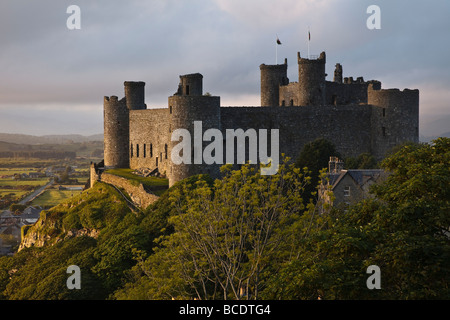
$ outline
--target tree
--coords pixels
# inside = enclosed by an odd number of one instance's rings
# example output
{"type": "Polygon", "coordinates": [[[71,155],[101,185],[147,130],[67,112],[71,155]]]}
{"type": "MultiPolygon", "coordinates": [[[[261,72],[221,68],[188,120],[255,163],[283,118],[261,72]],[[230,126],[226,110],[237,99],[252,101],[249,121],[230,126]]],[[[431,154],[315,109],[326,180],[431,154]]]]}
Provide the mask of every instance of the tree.
{"type": "MultiPolygon", "coordinates": [[[[198,181],[193,189],[185,189],[173,194],[173,203],[178,213],[168,219],[174,227],[175,232],[161,240],[161,248],[142,265],[143,272],[149,277],[154,288],[164,288],[165,295],[176,298],[195,297],[201,299],[257,299],[267,276],[279,261],[289,258],[293,253],[293,245],[295,241],[291,228],[299,218],[304,206],[301,194],[309,180],[300,170],[292,165],[282,164],[275,176],[263,176],[253,167],[246,165],[239,170],[232,171],[230,166],[223,166],[224,178],[215,182],[212,188],[204,181],[198,181]],[[176,283],[176,286],[167,286],[168,283],[176,283]],[[173,272],[168,273],[168,265],[173,272]]],[[[155,295],[159,297],[163,294],[159,290],[155,295]]]]}
{"type": "Polygon", "coordinates": [[[345,159],[344,164],[347,169],[373,169],[377,168],[377,163],[373,155],[369,153],[363,153],[354,158],[350,157],[345,159]]]}
{"type": "Polygon", "coordinates": [[[390,172],[388,179],[381,184],[373,187],[374,199],[364,200],[349,208],[347,212],[336,212],[329,216],[328,226],[307,238],[299,248],[298,259],[286,262],[282,269],[270,279],[265,297],[275,299],[315,299],[319,296],[329,299],[450,299],[450,273],[448,267],[450,260],[450,188],[450,138],[439,138],[429,145],[423,144],[407,145],[383,161],[381,166],[390,172]],[[369,290],[366,284],[367,276],[366,271],[369,265],[377,265],[381,271],[381,290],[369,290]]]}
{"type": "MultiPolygon", "coordinates": [[[[325,168],[328,168],[328,163],[331,156],[341,157],[337,151],[334,145],[329,141],[323,138],[319,138],[306,144],[303,148],[295,163],[295,166],[302,169],[306,167],[310,171],[311,179],[311,183],[306,187],[305,194],[310,195],[316,190],[319,180],[320,171],[325,168]]],[[[312,196],[310,196],[310,199],[315,198],[312,196]]]]}

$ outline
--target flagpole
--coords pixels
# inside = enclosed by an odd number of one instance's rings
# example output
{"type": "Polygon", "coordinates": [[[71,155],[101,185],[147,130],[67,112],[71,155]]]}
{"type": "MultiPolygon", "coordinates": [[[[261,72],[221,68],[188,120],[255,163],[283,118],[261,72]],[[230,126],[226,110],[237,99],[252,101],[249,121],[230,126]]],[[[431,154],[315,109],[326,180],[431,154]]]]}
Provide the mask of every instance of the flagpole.
{"type": "Polygon", "coordinates": [[[277,33],[276,35],[277,39],[275,43],[276,49],[276,65],[278,64],[277,61],[278,61],[277,56],[278,46],[280,43],[277,33]]]}
{"type": "Polygon", "coordinates": [[[278,45],[278,43],[275,43],[276,49],[276,66],[277,64],[277,53],[278,49],[277,51],[278,45]]]}
{"type": "Polygon", "coordinates": [[[308,59],[310,59],[310,28],[308,25],[308,59]]]}

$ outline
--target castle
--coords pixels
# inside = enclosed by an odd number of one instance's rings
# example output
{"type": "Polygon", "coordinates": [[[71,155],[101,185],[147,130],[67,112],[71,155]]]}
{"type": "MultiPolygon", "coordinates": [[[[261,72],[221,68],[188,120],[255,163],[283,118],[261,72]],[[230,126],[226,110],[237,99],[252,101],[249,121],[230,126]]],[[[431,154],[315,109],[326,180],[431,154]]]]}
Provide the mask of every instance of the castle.
{"type": "MultiPolygon", "coordinates": [[[[145,82],[124,82],[125,97],[119,100],[117,96],[104,97],[104,168],[147,168],[158,171],[168,177],[170,185],[191,175],[203,173],[218,177],[220,164],[186,163],[176,164],[171,161],[171,150],[180,141],[172,141],[172,133],[177,129],[187,129],[194,140],[194,121],[202,121],[202,133],[209,129],[217,129],[225,133],[225,129],[279,129],[279,152],[295,159],[305,144],[321,137],[332,142],[343,157],[356,156],[362,153],[370,153],[380,161],[392,147],[408,141],[418,142],[419,108],[419,90],[381,89],[381,82],[374,80],[364,82],[363,78],[344,77],[341,64],[336,64],[333,81],[327,81],[325,71],[326,55],[323,51],[320,56],[304,58],[298,52],[298,82],[290,82],[287,76],[287,58],[283,64],[271,65],[260,64],[261,82],[261,107],[225,107],[220,105],[220,97],[203,94],[203,76],[198,73],[181,76],[177,92],[168,98],[168,108],[147,109],[144,97],[145,82]]],[[[208,144],[203,140],[203,147],[208,144]]],[[[225,137],[221,143],[226,144],[225,137]]]]}

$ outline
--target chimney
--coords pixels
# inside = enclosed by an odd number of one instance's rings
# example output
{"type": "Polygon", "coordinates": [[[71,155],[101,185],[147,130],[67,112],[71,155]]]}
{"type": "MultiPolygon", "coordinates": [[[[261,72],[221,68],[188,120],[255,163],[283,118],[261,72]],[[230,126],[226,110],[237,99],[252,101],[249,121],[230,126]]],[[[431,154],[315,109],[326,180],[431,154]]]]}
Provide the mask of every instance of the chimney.
{"type": "Polygon", "coordinates": [[[329,173],[340,173],[344,168],[344,162],[339,159],[338,157],[330,157],[329,164],[329,173]]]}

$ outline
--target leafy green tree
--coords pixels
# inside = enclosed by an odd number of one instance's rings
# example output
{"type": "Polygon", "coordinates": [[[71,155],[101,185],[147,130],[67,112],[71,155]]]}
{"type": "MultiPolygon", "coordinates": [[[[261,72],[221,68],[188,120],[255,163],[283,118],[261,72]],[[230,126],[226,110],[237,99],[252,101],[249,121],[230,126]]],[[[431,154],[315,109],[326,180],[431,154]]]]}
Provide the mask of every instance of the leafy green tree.
{"type": "Polygon", "coordinates": [[[375,198],[363,201],[349,208],[348,212],[336,212],[328,216],[329,227],[318,231],[307,238],[299,248],[298,259],[287,262],[281,270],[270,279],[264,298],[305,299],[316,299],[320,297],[329,299],[450,299],[450,274],[449,270],[450,254],[450,193],[450,139],[439,138],[429,145],[407,145],[382,162],[382,166],[391,173],[384,183],[374,186],[373,191],[375,198]],[[369,276],[366,272],[369,265],[377,265],[381,271],[381,290],[369,290],[365,282],[369,276]]]}
{"type": "Polygon", "coordinates": [[[354,158],[350,157],[345,159],[344,164],[344,166],[348,169],[373,169],[377,168],[377,164],[376,160],[372,154],[368,153],[363,153],[354,158]]]}
{"type": "Polygon", "coordinates": [[[305,193],[310,198],[305,200],[313,199],[316,200],[316,197],[314,197],[314,193],[319,183],[320,170],[328,167],[329,160],[331,156],[341,157],[337,151],[334,145],[329,141],[323,138],[319,138],[306,144],[303,148],[295,162],[295,166],[302,169],[306,167],[310,172],[311,179],[310,184],[306,186],[305,193]]]}
{"type": "Polygon", "coordinates": [[[177,214],[168,218],[174,229],[174,233],[161,239],[161,247],[141,265],[141,270],[150,280],[145,282],[146,286],[153,287],[153,298],[160,298],[164,295],[175,298],[224,299],[256,299],[264,286],[265,279],[278,262],[289,258],[294,254],[293,247],[295,240],[291,228],[300,217],[300,213],[305,209],[301,195],[308,180],[295,165],[281,164],[277,175],[263,176],[253,167],[246,165],[239,170],[232,171],[230,166],[223,166],[224,179],[215,181],[213,188],[202,180],[197,181],[194,189],[187,187],[172,195],[173,204],[177,214]]]}

